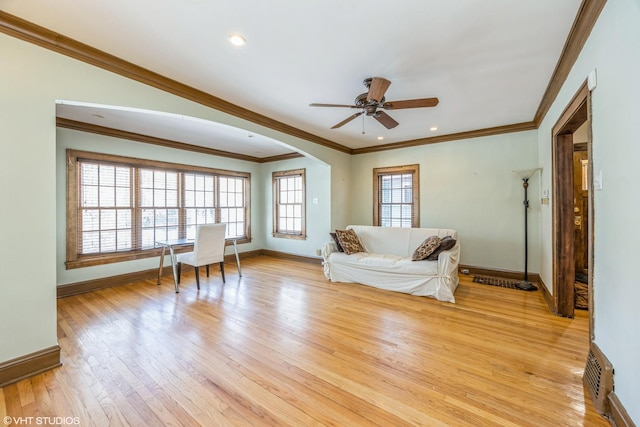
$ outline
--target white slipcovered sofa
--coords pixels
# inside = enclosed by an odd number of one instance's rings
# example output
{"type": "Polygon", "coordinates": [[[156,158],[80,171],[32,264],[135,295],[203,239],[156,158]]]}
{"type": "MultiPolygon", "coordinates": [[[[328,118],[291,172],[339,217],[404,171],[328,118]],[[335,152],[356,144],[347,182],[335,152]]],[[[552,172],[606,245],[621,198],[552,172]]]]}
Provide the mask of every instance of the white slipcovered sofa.
{"type": "Polygon", "coordinates": [[[358,283],[389,290],[421,296],[432,297],[442,301],[455,302],[454,293],[458,285],[458,267],[460,248],[456,230],[449,229],[384,227],[357,225],[351,225],[346,228],[351,229],[357,234],[364,251],[348,255],[344,252],[339,252],[335,242],[327,242],[322,249],[324,273],[326,278],[334,282],[358,283]],[[454,247],[439,254],[437,260],[412,261],[412,255],[417,247],[428,237],[434,235],[442,238],[449,236],[456,240],[454,247]]]}

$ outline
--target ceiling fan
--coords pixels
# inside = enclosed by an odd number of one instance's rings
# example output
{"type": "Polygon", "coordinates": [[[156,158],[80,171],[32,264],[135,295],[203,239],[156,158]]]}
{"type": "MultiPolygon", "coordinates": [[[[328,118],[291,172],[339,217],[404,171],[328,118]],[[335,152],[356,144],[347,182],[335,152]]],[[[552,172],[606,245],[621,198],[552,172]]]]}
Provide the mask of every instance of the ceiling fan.
{"type": "Polygon", "coordinates": [[[341,107],[361,109],[361,111],[350,116],[346,119],[335,125],[330,129],[337,129],[353,120],[363,114],[371,116],[388,129],[396,127],[399,123],[390,116],[384,111],[378,109],[393,110],[412,108],[433,107],[437,105],[439,101],[438,98],[424,98],[418,99],[386,102],[384,95],[391,83],[389,80],[380,77],[366,78],[363,82],[368,91],[355,97],[355,105],[313,103],[308,106],[317,107],[341,107]]]}

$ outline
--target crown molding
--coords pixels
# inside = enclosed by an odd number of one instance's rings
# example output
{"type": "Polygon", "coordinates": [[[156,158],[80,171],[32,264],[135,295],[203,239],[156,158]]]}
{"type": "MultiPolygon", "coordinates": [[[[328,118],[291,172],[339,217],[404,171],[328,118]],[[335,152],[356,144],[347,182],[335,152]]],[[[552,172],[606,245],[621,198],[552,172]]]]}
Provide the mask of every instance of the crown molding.
{"type": "Polygon", "coordinates": [[[331,141],[301,130],[239,106],[207,93],[161,75],[55,32],[0,10],[0,32],[37,45],[56,52],[115,73],[120,75],[203,105],[286,134],[313,142],[346,153],[350,153],[351,149],[331,141]]]}
{"type": "MultiPolygon", "coordinates": [[[[433,137],[428,137],[386,144],[353,149],[320,137],[254,112],[136,65],[5,12],[0,11],[0,32],[43,47],[123,76],[259,125],[327,147],[349,154],[359,154],[403,148],[462,139],[473,138],[534,129],[538,128],[558,94],[592,30],[607,0],[583,0],[564,46],[562,53],[532,121],[433,137]]],[[[258,162],[275,161],[285,159],[279,156],[262,159],[221,151],[217,155],[258,162]]],[[[199,147],[168,140],[174,148],[187,149],[202,152],[199,147]]],[[[129,134],[128,139],[132,139],[131,135],[148,138],[143,143],[155,138],[136,134],[129,134]]],[[[159,145],[166,145],[166,140],[156,139],[159,145]]],[[[300,157],[295,154],[290,154],[285,158],[300,157]]]]}
{"type": "Polygon", "coordinates": [[[554,101],[567,78],[594,26],[607,0],[583,0],[568,36],[557,64],[549,83],[536,112],[533,121],[538,128],[554,101]]]}
{"type": "Polygon", "coordinates": [[[290,153],[262,158],[209,148],[166,139],[131,132],[118,129],[101,126],[73,120],[57,117],[55,126],[63,128],[107,136],[141,142],[171,148],[195,152],[209,155],[218,156],[259,163],[263,163],[300,157],[304,157],[298,153],[290,153]]]}
{"type": "Polygon", "coordinates": [[[287,154],[272,156],[261,158],[257,158],[256,162],[263,163],[267,163],[272,162],[292,159],[296,158],[305,157],[305,156],[301,154],[296,152],[292,152],[287,154]]]}
{"type": "Polygon", "coordinates": [[[538,129],[534,122],[526,122],[524,123],[514,124],[481,129],[456,133],[417,139],[400,142],[368,147],[360,148],[352,150],[352,154],[364,154],[374,152],[396,149],[414,147],[424,145],[444,142],[465,139],[475,138],[494,135],[538,129]]]}

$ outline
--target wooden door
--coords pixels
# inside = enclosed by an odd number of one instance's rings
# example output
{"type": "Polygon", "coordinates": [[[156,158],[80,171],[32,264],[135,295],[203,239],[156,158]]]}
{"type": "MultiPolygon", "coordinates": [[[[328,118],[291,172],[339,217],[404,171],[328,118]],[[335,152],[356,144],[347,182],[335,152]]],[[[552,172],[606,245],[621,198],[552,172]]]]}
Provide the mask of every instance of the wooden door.
{"type": "Polygon", "coordinates": [[[555,201],[553,231],[555,239],[554,247],[554,295],[556,299],[557,314],[567,317],[574,317],[574,299],[575,291],[574,287],[575,279],[574,213],[573,194],[573,137],[571,133],[557,135],[554,139],[553,176],[553,197],[555,201]]]}

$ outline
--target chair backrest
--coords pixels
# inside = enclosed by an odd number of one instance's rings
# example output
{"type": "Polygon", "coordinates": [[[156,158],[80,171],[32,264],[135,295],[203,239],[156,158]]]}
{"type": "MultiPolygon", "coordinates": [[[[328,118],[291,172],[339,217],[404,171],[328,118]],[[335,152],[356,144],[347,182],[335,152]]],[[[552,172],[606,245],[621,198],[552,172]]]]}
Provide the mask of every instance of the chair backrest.
{"type": "Polygon", "coordinates": [[[196,235],[194,244],[193,257],[198,266],[224,261],[226,224],[222,223],[213,224],[199,225],[196,230],[196,235]]]}

